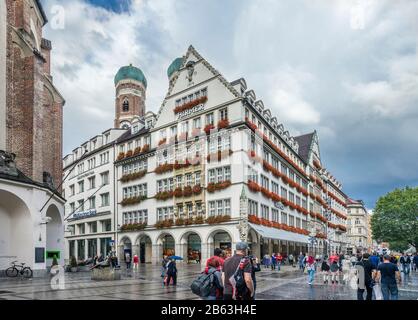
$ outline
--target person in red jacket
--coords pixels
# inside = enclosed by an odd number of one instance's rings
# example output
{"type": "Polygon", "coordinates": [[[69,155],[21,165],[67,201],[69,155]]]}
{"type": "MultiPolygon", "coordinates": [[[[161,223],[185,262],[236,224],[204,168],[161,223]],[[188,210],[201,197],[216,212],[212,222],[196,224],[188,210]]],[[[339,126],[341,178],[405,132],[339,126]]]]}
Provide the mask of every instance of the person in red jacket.
{"type": "Polygon", "coordinates": [[[134,270],[137,271],[138,271],[139,263],[139,259],[137,255],[135,254],[133,258],[134,270]]]}
{"type": "Polygon", "coordinates": [[[205,268],[205,272],[207,273],[209,269],[209,263],[213,258],[213,260],[217,260],[219,262],[219,266],[217,267],[218,271],[222,271],[224,263],[224,259],[222,257],[222,251],[220,248],[216,248],[214,251],[214,255],[207,260],[206,263],[205,268]]]}
{"type": "Polygon", "coordinates": [[[283,259],[283,257],[279,252],[276,256],[276,262],[278,267],[278,271],[280,271],[280,269],[283,259]]]}

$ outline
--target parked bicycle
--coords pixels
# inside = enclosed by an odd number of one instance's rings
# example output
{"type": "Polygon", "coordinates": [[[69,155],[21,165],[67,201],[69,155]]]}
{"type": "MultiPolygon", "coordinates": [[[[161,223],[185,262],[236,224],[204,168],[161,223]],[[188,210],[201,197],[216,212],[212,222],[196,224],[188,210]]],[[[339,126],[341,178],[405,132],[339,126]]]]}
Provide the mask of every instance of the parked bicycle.
{"type": "Polygon", "coordinates": [[[33,274],[33,273],[30,267],[25,267],[25,263],[17,264],[15,264],[19,261],[14,261],[10,264],[13,265],[7,269],[6,270],[6,276],[9,277],[16,277],[20,274],[21,275],[25,278],[32,278],[33,274]]]}

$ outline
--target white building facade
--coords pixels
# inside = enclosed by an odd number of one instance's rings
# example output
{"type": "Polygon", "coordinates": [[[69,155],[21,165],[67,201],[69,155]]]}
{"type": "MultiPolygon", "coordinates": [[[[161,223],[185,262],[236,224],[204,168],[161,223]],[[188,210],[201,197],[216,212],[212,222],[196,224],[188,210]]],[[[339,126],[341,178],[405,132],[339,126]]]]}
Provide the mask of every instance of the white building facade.
{"type": "Polygon", "coordinates": [[[349,244],[348,245],[348,252],[355,254],[357,252],[366,252],[372,249],[371,240],[371,233],[369,219],[369,214],[367,210],[363,201],[359,200],[348,199],[348,222],[347,224],[348,232],[347,236],[349,244]]]}
{"type": "Polygon", "coordinates": [[[248,241],[252,254],[259,256],[276,252],[296,255],[300,252],[325,253],[329,250],[341,252],[345,249],[344,229],[346,216],[345,197],[340,185],[321,165],[317,132],[294,138],[247,86],[244,78],[229,82],[190,46],[185,56],[175,60],[168,69],[169,89],[158,113],[145,112],[145,100],[132,98],[134,88],[146,89],[146,80],[141,70],[131,66],[121,68],[115,79],[117,96],[115,125],[130,127],[114,143],[114,172],[110,176],[115,185],[114,211],[115,245],[121,262],[127,254],[138,255],[142,263],[159,263],[163,255],[179,255],[189,262],[203,261],[213,254],[215,248],[224,249],[227,254],[232,254],[236,243],[240,241],[248,241]]]}

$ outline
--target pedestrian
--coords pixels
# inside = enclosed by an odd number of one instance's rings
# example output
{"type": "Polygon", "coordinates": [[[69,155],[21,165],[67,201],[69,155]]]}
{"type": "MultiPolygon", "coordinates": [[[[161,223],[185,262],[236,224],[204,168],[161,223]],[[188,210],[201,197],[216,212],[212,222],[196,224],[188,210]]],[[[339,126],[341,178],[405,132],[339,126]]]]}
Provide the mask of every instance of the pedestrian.
{"type": "Polygon", "coordinates": [[[356,256],[354,255],[352,255],[350,259],[350,261],[353,267],[354,266],[355,266],[357,262],[358,261],[356,256]]]}
{"type": "Polygon", "coordinates": [[[165,255],[164,255],[162,260],[161,263],[161,277],[164,279],[166,275],[166,268],[169,261],[167,256],[165,255]]]}
{"type": "Polygon", "coordinates": [[[416,273],[418,266],[418,253],[415,253],[414,257],[413,258],[413,269],[416,273]]]}
{"type": "Polygon", "coordinates": [[[210,292],[208,296],[203,298],[205,300],[222,300],[223,296],[222,274],[220,270],[221,270],[220,260],[214,257],[219,257],[215,255],[213,257],[208,259],[207,262],[207,270],[203,271],[207,274],[213,274],[210,292]]]}
{"type": "Polygon", "coordinates": [[[407,255],[404,253],[400,258],[400,260],[399,261],[402,266],[402,271],[404,274],[405,275],[409,275],[410,271],[411,259],[409,255],[407,255]]]}
{"type": "Polygon", "coordinates": [[[283,259],[283,257],[279,252],[276,256],[276,261],[278,269],[279,272],[281,270],[281,266],[283,259]]]}
{"type": "Polygon", "coordinates": [[[218,267],[219,271],[222,271],[222,268],[224,264],[224,258],[222,257],[223,253],[223,251],[219,248],[215,248],[214,253],[215,254],[206,261],[205,271],[207,271],[209,269],[209,265],[208,264],[210,260],[214,259],[218,261],[219,262],[219,266],[218,267]]]}
{"type": "Polygon", "coordinates": [[[129,270],[131,266],[131,257],[129,253],[126,253],[125,258],[126,268],[129,270]]]}
{"type": "Polygon", "coordinates": [[[397,279],[400,284],[401,282],[401,278],[399,270],[396,264],[391,263],[390,260],[391,257],[388,255],[383,256],[383,263],[378,266],[377,270],[378,270],[377,274],[376,281],[380,280],[382,293],[384,300],[398,300],[398,294],[397,279]]]}
{"type": "Polygon", "coordinates": [[[325,258],[322,262],[321,267],[321,271],[323,275],[323,278],[324,284],[328,284],[329,280],[329,275],[330,267],[326,259],[325,258]]]}
{"type": "Polygon", "coordinates": [[[378,266],[380,262],[379,260],[379,256],[378,256],[377,252],[373,252],[373,254],[374,255],[370,256],[369,260],[375,269],[377,269],[378,266]]]}
{"type": "Polygon", "coordinates": [[[362,267],[362,271],[357,271],[362,273],[363,276],[358,275],[359,282],[357,292],[357,300],[364,300],[364,292],[367,292],[366,296],[366,300],[372,300],[372,295],[376,274],[376,269],[369,259],[370,255],[368,253],[364,253],[360,261],[356,262],[356,266],[362,267]],[[360,284],[360,280],[362,281],[360,284]]]}
{"type": "Polygon", "coordinates": [[[135,254],[133,259],[134,269],[136,271],[138,271],[139,267],[139,258],[137,254],[135,254]]]}
{"type": "Polygon", "coordinates": [[[306,269],[307,267],[308,277],[308,284],[311,285],[313,284],[315,273],[316,268],[315,263],[316,265],[315,260],[313,256],[309,256],[307,262],[306,269]]]}
{"type": "Polygon", "coordinates": [[[244,242],[240,242],[236,244],[236,251],[234,255],[225,260],[222,276],[222,280],[224,289],[223,300],[252,300],[254,293],[254,285],[252,277],[252,268],[250,260],[247,256],[248,245],[244,242]],[[234,279],[235,285],[231,284],[230,278],[234,279]],[[241,277],[234,277],[234,275],[238,275],[241,277]],[[239,282],[236,282],[238,278],[239,282]]]}
{"type": "Polygon", "coordinates": [[[271,258],[271,270],[275,270],[276,268],[276,254],[274,253],[272,253],[271,258]]]}
{"type": "Polygon", "coordinates": [[[293,268],[294,266],[294,258],[293,254],[289,254],[288,258],[289,262],[289,266],[290,264],[293,268]]]}
{"type": "Polygon", "coordinates": [[[260,272],[261,270],[260,264],[257,257],[249,256],[250,260],[252,269],[251,276],[253,281],[254,289],[254,293],[252,299],[253,300],[255,300],[256,290],[256,272],[260,272]]]}
{"type": "Polygon", "coordinates": [[[269,254],[265,254],[263,257],[263,264],[265,269],[267,269],[270,265],[270,256],[269,254]]]}
{"type": "Polygon", "coordinates": [[[166,279],[166,283],[165,283],[167,287],[172,283],[175,287],[177,283],[177,275],[178,269],[177,271],[176,263],[174,259],[171,259],[168,263],[166,269],[166,273],[167,277],[166,279]]]}
{"type": "Polygon", "coordinates": [[[304,258],[305,258],[302,252],[300,252],[300,254],[298,258],[299,270],[303,272],[304,270],[304,258]]]}
{"type": "Polygon", "coordinates": [[[330,266],[331,278],[331,282],[332,284],[336,283],[338,284],[339,265],[338,264],[339,257],[335,254],[330,257],[330,266]]]}

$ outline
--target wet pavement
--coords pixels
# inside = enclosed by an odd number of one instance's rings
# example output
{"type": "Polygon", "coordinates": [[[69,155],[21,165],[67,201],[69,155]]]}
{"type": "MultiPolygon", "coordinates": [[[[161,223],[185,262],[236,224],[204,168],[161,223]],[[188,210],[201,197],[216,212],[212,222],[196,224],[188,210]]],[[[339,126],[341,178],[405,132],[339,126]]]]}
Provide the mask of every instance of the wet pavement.
{"type": "MultiPolygon", "coordinates": [[[[14,279],[0,278],[0,300],[87,300],[167,300],[200,299],[190,291],[190,284],[200,271],[200,265],[179,265],[178,286],[163,287],[159,266],[143,265],[138,272],[122,270],[122,280],[114,281],[91,281],[89,272],[65,273],[64,283],[65,287],[61,289],[54,289],[51,285],[51,277],[28,279],[14,279]]],[[[318,274],[313,285],[308,285],[306,275],[289,266],[285,266],[280,272],[262,268],[262,272],[257,273],[257,300],[350,300],[356,300],[356,290],[345,284],[322,284],[322,278],[318,274]]],[[[418,300],[418,273],[414,272],[399,286],[399,300],[418,300]]]]}

